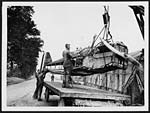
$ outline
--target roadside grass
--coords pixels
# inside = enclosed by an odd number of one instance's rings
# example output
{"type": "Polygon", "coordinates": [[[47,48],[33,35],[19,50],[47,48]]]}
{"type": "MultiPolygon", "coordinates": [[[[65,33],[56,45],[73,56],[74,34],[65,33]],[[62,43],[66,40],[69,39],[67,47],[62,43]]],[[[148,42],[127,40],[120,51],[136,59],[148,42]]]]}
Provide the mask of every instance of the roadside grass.
{"type": "Polygon", "coordinates": [[[7,86],[10,85],[11,85],[23,82],[26,80],[21,78],[15,77],[7,77],[7,86]]]}

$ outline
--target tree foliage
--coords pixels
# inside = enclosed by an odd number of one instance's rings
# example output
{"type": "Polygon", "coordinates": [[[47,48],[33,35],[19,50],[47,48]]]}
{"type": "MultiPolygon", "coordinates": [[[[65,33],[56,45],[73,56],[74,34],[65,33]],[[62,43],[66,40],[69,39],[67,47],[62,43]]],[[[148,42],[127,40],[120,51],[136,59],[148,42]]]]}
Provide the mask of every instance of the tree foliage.
{"type": "Polygon", "coordinates": [[[11,65],[11,71],[13,68],[13,64],[17,64],[18,68],[21,72],[21,76],[24,78],[26,78],[34,72],[36,68],[37,63],[37,59],[39,56],[39,51],[41,51],[41,47],[42,47],[44,43],[43,40],[40,39],[40,32],[36,27],[36,25],[32,19],[32,15],[34,14],[34,11],[32,6],[12,6],[7,8],[7,23],[8,40],[7,47],[8,45],[7,52],[7,63],[10,63],[11,65]]]}

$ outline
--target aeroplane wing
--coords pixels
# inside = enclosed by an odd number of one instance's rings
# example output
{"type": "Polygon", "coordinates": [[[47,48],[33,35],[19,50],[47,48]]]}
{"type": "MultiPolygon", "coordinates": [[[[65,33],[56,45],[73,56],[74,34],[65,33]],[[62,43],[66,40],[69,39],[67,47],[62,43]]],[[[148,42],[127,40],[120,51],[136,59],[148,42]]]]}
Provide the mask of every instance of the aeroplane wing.
{"type": "MultiPolygon", "coordinates": [[[[87,72],[81,69],[77,70],[73,70],[72,72],[72,76],[87,76],[93,74],[91,72],[87,72]]],[[[63,75],[64,75],[64,70],[60,69],[48,69],[49,72],[54,74],[63,75]]]]}
{"type": "MultiPolygon", "coordinates": [[[[70,75],[75,76],[87,76],[100,73],[103,73],[114,70],[114,69],[118,68],[118,67],[114,65],[114,66],[109,67],[109,64],[108,66],[97,68],[95,69],[83,66],[75,67],[73,67],[72,72],[72,74],[70,75]]],[[[64,75],[64,70],[62,69],[54,69],[50,68],[49,70],[48,68],[48,71],[54,74],[57,74],[64,75]]]]}
{"type": "Polygon", "coordinates": [[[101,39],[102,43],[111,50],[111,51],[125,59],[128,60],[134,64],[139,65],[141,67],[142,66],[135,58],[128,54],[126,54],[122,52],[119,51],[113,47],[103,39],[101,39]]]}
{"type": "MultiPolygon", "coordinates": [[[[79,69],[73,69],[72,72],[72,76],[86,76],[94,74],[93,73],[89,71],[82,68],[77,68],[79,69]]],[[[64,75],[64,70],[62,69],[48,69],[49,72],[54,74],[63,75],[64,75]]]]}
{"type": "Polygon", "coordinates": [[[64,70],[60,69],[48,69],[48,71],[54,74],[57,74],[64,75],[64,70]]]}
{"type": "Polygon", "coordinates": [[[55,61],[48,63],[47,66],[52,66],[59,65],[63,65],[64,59],[62,58],[60,59],[59,59],[55,61]]]}
{"type": "MultiPolygon", "coordinates": [[[[61,58],[57,60],[52,62],[47,63],[46,67],[47,66],[52,66],[59,65],[63,65],[64,59],[65,58],[61,58]]],[[[73,52],[72,53],[71,51],[72,55],[73,58],[78,57],[78,54],[73,52]]]]}

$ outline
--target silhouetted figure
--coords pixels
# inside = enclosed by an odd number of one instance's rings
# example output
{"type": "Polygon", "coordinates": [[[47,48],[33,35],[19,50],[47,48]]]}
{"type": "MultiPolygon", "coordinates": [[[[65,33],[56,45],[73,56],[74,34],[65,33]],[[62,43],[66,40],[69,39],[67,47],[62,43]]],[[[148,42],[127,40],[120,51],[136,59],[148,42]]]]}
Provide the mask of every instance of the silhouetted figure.
{"type": "Polygon", "coordinates": [[[53,83],[54,81],[54,75],[52,73],[51,80],[53,83]]]}
{"type": "Polygon", "coordinates": [[[38,101],[41,101],[42,100],[41,97],[43,86],[45,76],[48,71],[46,68],[44,71],[40,72],[38,71],[35,75],[35,76],[37,80],[36,84],[36,88],[33,96],[34,99],[38,99],[38,101]]]}

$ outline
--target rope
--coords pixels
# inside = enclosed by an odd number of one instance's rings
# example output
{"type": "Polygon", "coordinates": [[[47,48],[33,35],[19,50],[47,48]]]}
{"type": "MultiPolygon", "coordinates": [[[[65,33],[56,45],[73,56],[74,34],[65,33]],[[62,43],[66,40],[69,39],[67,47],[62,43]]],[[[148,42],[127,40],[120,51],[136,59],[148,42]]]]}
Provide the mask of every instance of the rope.
{"type": "Polygon", "coordinates": [[[99,33],[96,39],[94,40],[96,41],[104,29],[105,27],[105,25],[99,33]]]}
{"type": "MultiPolygon", "coordinates": [[[[112,39],[112,35],[111,35],[109,30],[110,24],[110,19],[109,19],[107,24],[105,24],[103,28],[101,30],[97,36],[93,41],[91,47],[90,47],[87,55],[93,54],[92,53],[94,49],[94,45],[98,38],[100,38],[100,40],[101,40],[100,36],[104,30],[103,39],[105,38],[106,35],[106,39],[105,39],[108,43],[108,40],[112,40],[110,39],[112,39]],[[108,34],[110,37],[109,39],[108,38],[108,34]]],[[[109,17],[108,13],[109,7],[105,8],[107,7],[105,6],[104,5],[105,12],[105,14],[106,12],[109,17]]],[[[81,52],[86,49],[88,48],[85,48],[81,50],[76,54],[81,54],[81,52]]],[[[100,44],[103,44],[101,42],[97,44],[96,44],[95,48],[96,47],[100,44]]],[[[113,40],[112,41],[113,43],[113,40]]],[[[103,52],[103,54],[104,54],[104,53],[103,52]]],[[[105,60],[105,62],[106,62],[106,61],[105,60]]]]}

